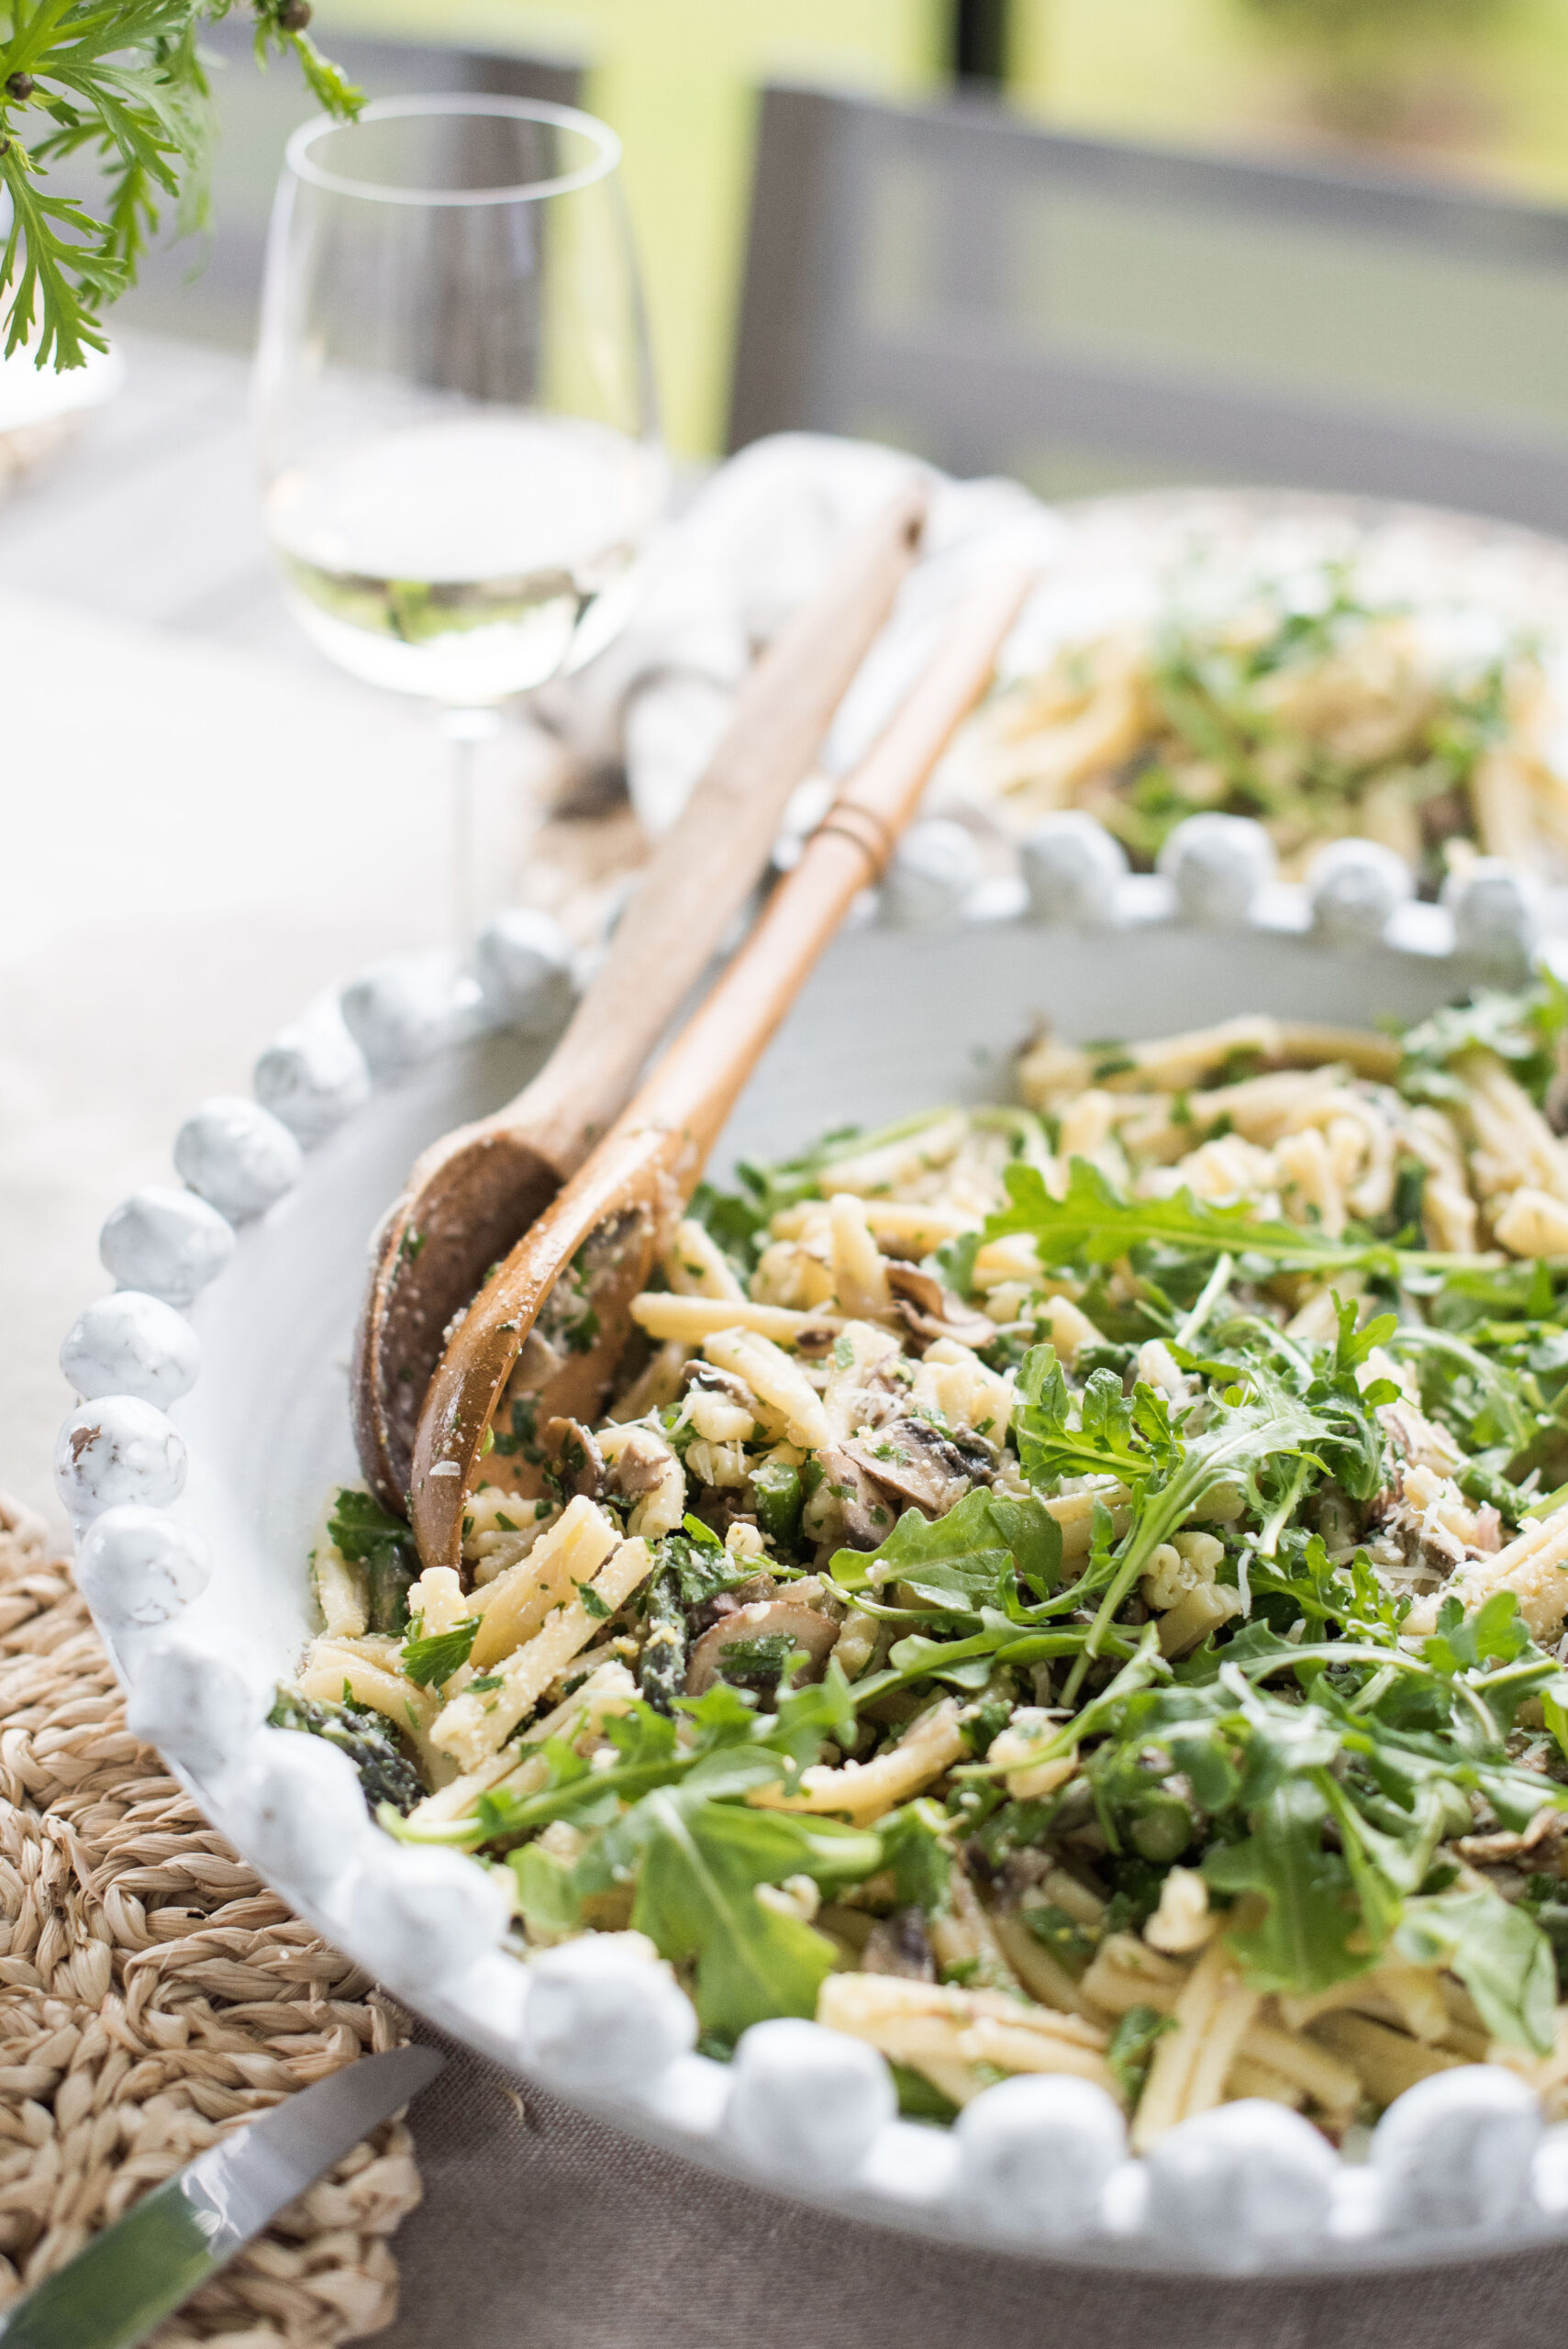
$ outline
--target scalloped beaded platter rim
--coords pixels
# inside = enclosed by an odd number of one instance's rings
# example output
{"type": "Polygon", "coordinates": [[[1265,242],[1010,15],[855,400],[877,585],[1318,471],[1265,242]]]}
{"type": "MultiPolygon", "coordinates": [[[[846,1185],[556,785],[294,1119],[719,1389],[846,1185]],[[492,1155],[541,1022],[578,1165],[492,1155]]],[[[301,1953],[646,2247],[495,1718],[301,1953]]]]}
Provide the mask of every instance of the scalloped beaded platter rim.
{"type": "MultiPolygon", "coordinates": [[[[166,1315],[220,1276],[228,1288],[261,1235],[300,1238],[295,1192],[311,1150],[350,1123],[373,1093],[417,1095],[420,1083],[517,1027],[542,1046],[558,1032],[573,994],[566,941],[545,918],[518,913],[490,926],[471,974],[439,955],[388,963],[313,1009],[261,1057],[255,1099],[203,1104],[177,1136],[174,1160],[186,1189],[137,1194],[106,1225],[104,1260],[120,1285],[118,1352],[104,1334],[106,1306],[89,1308],[66,1345],[84,1402],[61,1432],[61,1486],[77,1525],[81,1579],[132,1700],[133,1717],[228,1834],[311,1920],[379,1970],[392,1987],[484,2051],[639,2132],[728,2172],[885,2223],[1036,2257],[1168,2272],[1333,2273],[1511,2251],[1568,2232],[1568,2132],[1545,2141],[1536,2207],[1441,2240],[1410,2226],[1378,2232],[1373,2172],[1337,2163],[1332,2183],[1293,2182],[1321,2205],[1319,2228],[1300,2245],[1257,2242],[1229,2261],[1195,2257],[1184,2229],[1144,2230],[1139,2205],[1150,2184],[1180,2201],[1180,2160],[1161,2155],[1115,2170],[1094,2232],[1028,2243],[966,2220],[955,2196],[964,2157],[950,2139],[893,2118],[873,2094],[814,2148],[815,2176],[789,2151],[790,2105],[762,2057],[726,2069],[691,2053],[690,2007],[652,1965],[595,1970],[590,1943],[571,1943],[525,1969],[497,1949],[502,1913],[480,1872],[452,1854],[398,1851],[370,1825],[347,1762],[314,1742],[263,1729],[264,1688],[230,1636],[226,1654],[198,1523],[216,1474],[204,1460],[183,1510],[184,1444],[167,1416],[195,1375],[166,1315]]],[[[1109,838],[1085,818],[1051,819],[1024,848],[1022,883],[1002,892],[944,871],[936,823],[913,828],[880,900],[883,926],[913,933],[1012,930],[1018,922],[1072,923],[1078,962],[1123,935],[1230,930],[1239,954],[1369,956],[1434,1000],[1476,974],[1517,975],[1530,946],[1537,914],[1527,885],[1484,860],[1440,907],[1414,905],[1383,854],[1343,842],[1307,891],[1273,885],[1267,839],[1243,819],[1195,818],[1174,836],[1156,877],[1129,878],[1109,838]]],[[[1550,548],[1524,534],[1436,515],[1469,537],[1550,548]]],[[[1388,514],[1336,501],[1294,501],[1333,513],[1388,514]]],[[[1189,514],[1205,501],[1188,496],[1147,502],[1189,514]]],[[[1130,499],[1079,509],[1084,517],[1128,511],[1130,499]]],[[[1568,550],[1554,549],[1566,598],[1568,550]]],[[[859,2045],[799,2025],[840,2050],[859,2045]]]]}

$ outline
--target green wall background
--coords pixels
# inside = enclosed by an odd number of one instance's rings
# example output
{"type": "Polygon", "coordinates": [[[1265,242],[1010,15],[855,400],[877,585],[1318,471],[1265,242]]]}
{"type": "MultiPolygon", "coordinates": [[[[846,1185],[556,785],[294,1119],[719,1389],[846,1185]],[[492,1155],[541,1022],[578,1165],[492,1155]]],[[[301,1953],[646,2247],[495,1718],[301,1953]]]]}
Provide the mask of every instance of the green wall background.
{"type": "Polygon", "coordinates": [[[1392,160],[1555,199],[1568,199],[1568,0],[1507,0],[1468,38],[1424,36],[1413,70],[1426,86],[1418,123],[1385,144],[1358,149],[1329,138],[1313,119],[1306,96],[1302,55],[1265,32],[1240,0],[1012,0],[1011,95],[1021,107],[1062,126],[1145,139],[1284,150],[1386,164],[1392,160]]]}
{"type": "MultiPolygon", "coordinates": [[[[615,126],[625,142],[627,188],[642,257],[666,429],[679,456],[707,457],[721,449],[746,224],[758,87],[773,78],[915,100],[940,95],[950,87],[952,0],[318,0],[318,28],[448,39],[584,65],[586,105],[615,126]]],[[[1394,162],[1568,201],[1568,0],[1502,0],[1484,31],[1423,45],[1418,71],[1429,86],[1416,119],[1390,144],[1357,146],[1331,137],[1313,116],[1304,58],[1261,28],[1241,0],[1011,0],[1008,103],[1058,127],[1132,139],[1329,159],[1341,167],[1394,162]]]]}
{"type": "Polygon", "coordinates": [[[580,62],[587,68],[585,104],[617,130],[624,141],[626,183],[645,275],[661,393],[671,445],[682,457],[707,456],[722,447],[735,314],[747,219],[757,88],[769,80],[796,80],[913,99],[932,93],[947,79],[948,11],[945,0],[558,0],[552,6],[515,0],[325,0],[317,16],[328,44],[333,27],[472,42],[500,50],[580,62]]]}

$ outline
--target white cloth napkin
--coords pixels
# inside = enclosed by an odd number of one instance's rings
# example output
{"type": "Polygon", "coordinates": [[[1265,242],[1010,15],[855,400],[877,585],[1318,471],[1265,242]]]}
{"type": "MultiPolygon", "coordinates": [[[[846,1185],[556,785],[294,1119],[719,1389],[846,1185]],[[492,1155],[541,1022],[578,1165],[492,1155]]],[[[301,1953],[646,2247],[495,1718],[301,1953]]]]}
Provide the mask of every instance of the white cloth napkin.
{"type": "Polygon", "coordinates": [[[645,558],[629,618],[617,639],[576,674],[540,696],[539,710],[584,767],[623,767],[633,807],[647,832],[656,837],[673,823],[724,729],[736,694],[751,664],[792,612],[819,587],[845,538],[917,471],[933,485],[922,556],[835,722],[822,762],[828,774],[843,774],[866,749],[928,656],[955,600],[984,568],[1007,558],[1047,563],[1064,547],[1067,527],[1017,484],[995,478],[961,484],[902,452],[875,444],[791,432],[755,442],[716,473],[645,558]]]}

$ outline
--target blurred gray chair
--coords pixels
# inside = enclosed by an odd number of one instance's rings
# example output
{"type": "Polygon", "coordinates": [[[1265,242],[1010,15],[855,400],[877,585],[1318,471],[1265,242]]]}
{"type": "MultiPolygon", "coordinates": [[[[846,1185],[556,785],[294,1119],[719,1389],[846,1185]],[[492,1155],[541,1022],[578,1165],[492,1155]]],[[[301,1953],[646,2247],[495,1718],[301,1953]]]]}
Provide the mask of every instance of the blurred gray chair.
{"type": "Polygon", "coordinates": [[[1552,529],[1568,529],[1568,211],[1430,184],[1162,151],[1045,133],[982,101],[911,112],[795,88],[770,88],[763,100],[730,420],[730,447],[787,427],[869,435],[906,446],[962,474],[1006,471],[1052,495],[1192,480],[1262,483],[1437,501],[1552,529]]]}

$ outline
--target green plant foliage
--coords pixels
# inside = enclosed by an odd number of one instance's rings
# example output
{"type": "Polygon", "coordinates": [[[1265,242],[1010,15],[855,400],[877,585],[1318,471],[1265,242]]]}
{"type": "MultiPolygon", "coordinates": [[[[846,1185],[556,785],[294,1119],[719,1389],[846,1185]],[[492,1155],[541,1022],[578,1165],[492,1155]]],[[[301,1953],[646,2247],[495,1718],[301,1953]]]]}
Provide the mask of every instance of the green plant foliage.
{"type": "MultiPolygon", "coordinates": [[[[10,355],[31,339],[39,367],[75,368],[106,345],[102,312],[131,284],[166,203],[178,203],[183,226],[199,228],[207,218],[206,162],[213,129],[210,92],[200,48],[202,28],[228,14],[236,0],[0,0],[0,182],[10,198],[11,223],[0,260],[6,353],[10,355]],[[50,162],[83,151],[103,164],[106,192],[101,217],[47,186],[50,162]]],[[[361,98],[309,38],[306,0],[253,0],[256,55],[291,52],[322,108],[339,119],[357,114],[361,98]]]]}

